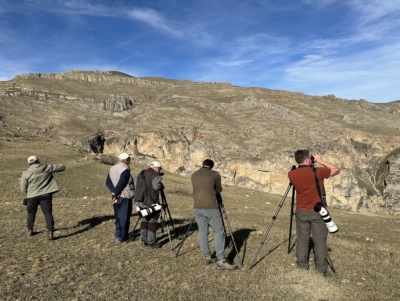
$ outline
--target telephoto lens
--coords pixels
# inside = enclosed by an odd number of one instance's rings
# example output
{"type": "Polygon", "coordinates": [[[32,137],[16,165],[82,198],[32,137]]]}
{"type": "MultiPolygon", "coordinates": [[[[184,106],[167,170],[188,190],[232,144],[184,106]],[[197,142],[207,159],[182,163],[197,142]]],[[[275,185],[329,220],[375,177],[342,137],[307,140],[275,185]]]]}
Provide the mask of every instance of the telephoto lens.
{"type": "Polygon", "coordinates": [[[337,226],[333,221],[330,216],[328,210],[324,207],[323,207],[321,202],[320,202],[316,204],[314,208],[314,211],[319,212],[319,213],[324,221],[329,232],[331,233],[335,233],[339,230],[337,226]]]}
{"type": "Polygon", "coordinates": [[[139,217],[142,218],[147,216],[155,212],[157,212],[161,210],[162,209],[162,205],[160,204],[154,204],[150,206],[150,207],[142,209],[139,211],[138,212],[139,217]]]}

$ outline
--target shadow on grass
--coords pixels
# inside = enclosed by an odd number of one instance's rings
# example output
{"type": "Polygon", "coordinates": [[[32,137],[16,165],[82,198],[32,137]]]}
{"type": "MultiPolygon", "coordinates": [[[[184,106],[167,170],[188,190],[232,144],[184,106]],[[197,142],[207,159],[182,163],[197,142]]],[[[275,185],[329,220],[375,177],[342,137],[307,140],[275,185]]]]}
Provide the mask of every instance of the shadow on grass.
{"type": "Polygon", "coordinates": [[[246,251],[246,243],[249,236],[252,231],[256,231],[254,229],[250,229],[244,228],[246,229],[240,229],[233,232],[231,237],[230,234],[231,233],[227,233],[226,245],[231,247],[232,248],[228,255],[227,256],[228,261],[233,262],[234,262],[235,257],[239,255],[240,254],[237,253],[242,253],[240,264],[242,267],[246,251]],[[234,243],[233,245],[232,237],[233,236],[234,240],[235,244],[234,243]],[[236,243],[237,251],[236,253],[235,245],[236,243]],[[242,249],[244,250],[241,252],[241,248],[242,249]]]}
{"type": "MultiPolygon", "coordinates": [[[[267,256],[272,253],[280,247],[285,244],[289,242],[289,238],[288,238],[268,251],[264,256],[260,257],[260,259],[259,260],[254,262],[254,263],[250,268],[254,267],[255,266],[262,260],[267,256]]],[[[260,245],[256,254],[255,257],[257,257],[259,253],[261,250],[260,248],[262,247],[265,242],[266,241],[262,241],[261,240],[260,245]]],[[[288,246],[288,249],[291,251],[293,249],[294,245],[292,246],[288,246]]],[[[291,239],[296,236],[294,235],[292,235],[291,238],[291,239]]],[[[253,260],[254,261],[257,258],[254,258],[253,260]]],[[[288,253],[290,253],[289,251],[288,253]]]]}
{"type": "Polygon", "coordinates": [[[114,219],[114,215],[108,215],[106,216],[97,216],[86,219],[83,220],[78,222],[77,225],[71,227],[65,228],[57,228],[56,231],[59,230],[73,230],[77,228],[81,228],[80,229],[71,233],[69,233],[65,235],[61,235],[54,238],[56,240],[68,237],[82,233],[87,231],[99,225],[104,222],[109,220],[114,219]]]}

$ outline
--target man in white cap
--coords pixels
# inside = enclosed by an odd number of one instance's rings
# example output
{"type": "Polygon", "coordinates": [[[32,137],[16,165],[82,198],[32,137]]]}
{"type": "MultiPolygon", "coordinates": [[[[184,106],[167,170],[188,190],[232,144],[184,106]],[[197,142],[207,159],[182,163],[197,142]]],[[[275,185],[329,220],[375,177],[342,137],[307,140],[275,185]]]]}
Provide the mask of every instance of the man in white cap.
{"type": "MultiPolygon", "coordinates": [[[[159,191],[165,188],[161,181],[162,179],[160,173],[162,169],[161,163],[157,161],[153,161],[147,170],[142,170],[137,177],[137,189],[135,195],[135,199],[137,207],[142,208],[147,208],[154,204],[159,203],[159,191]]],[[[159,248],[162,246],[156,243],[156,239],[157,221],[160,215],[160,211],[152,213],[141,219],[140,230],[141,241],[143,245],[149,248],[159,248]]]]}
{"type": "Polygon", "coordinates": [[[116,232],[115,230],[115,235],[119,240],[120,242],[124,242],[128,241],[129,235],[130,218],[132,211],[132,201],[135,191],[135,187],[133,179],[131,175],[129,166],[133,157],[126,153],[121,153],[119,156],[119,162],[111,167],[106,180],[106,185],[112,194],[112,202],[114,209],[116,232]]]}
{"type": "Polygon", "coordinates": [[[22,173],[20,184],[21,190],[27,198],[26,203],[28,215],[27,220],[28,235],[31,236],[34,234],[33,229],[38,206],[40,206],[45,218],[46,225],[48,232],[48,239],[53,241],[54,237],[53,235],[54,229],[54,219],[52,213],[52,195],[59,191],[59,187],[52,174],[56,172],[64,171],[66,167],[63,165],[51,165],[41,164],[39,158],[36,156],[29,156],[28,161],[30,167],[22,173]]]}

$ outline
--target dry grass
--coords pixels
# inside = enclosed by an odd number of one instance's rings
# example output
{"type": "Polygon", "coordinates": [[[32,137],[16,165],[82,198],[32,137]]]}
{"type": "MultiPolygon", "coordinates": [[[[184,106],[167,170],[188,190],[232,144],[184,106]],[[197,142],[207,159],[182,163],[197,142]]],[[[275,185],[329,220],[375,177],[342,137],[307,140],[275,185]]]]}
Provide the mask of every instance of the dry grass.
{"type": "MultiPolygon", "coordinates": [[[[112,209],[104,182],[109,166],[93,159],[93,155],[83,153],[59,144],[37,140],[19,140],[13,137],[13,141],[1,140],[0,145],[1,190],[0,197],[1,249],[0,300],[321,300],[400,300],[400,254],[399,247],[400,217],[356,214],[332,209],[331,214],[341,230],[329,238],[330,254],[338,273],[325,279],[311,269],[305,272],[296,268],[294,251],[287,255],[290,198],[286,200],[259,255],[257,264],[251,270],[247,270],[262,240],[263,234],[270,222],[282,197],[233,187],[224,187],[223,197],[237,245],[240,250],[239,257],[228,248],[226,253],[238,263],[242,257],[244,266],[236,271],[217,271],[214,266],[203,266],[197,242],[196,226],[183,245],[178,257],[171,251],[167,233],[158,233],[163,246],[161,250],[149,250],[142,248],[137,240],[120,245],[113,236],[113,222],[112,209]],[[46,163],[64,163],[67,167],[66,172],[55,175],[63,191],[55,195],[54,210],[58,239],[50,242],[46,240],[44,219],[42,213],[38,212],[35,228],[38,233],[32,237],[25,236],[25,208],[22,204],[22,195],[19,190],[19,177],[22,171],[27,168],[26,159],[30,154],[37,154],[46,163]]],[[[193,217],[190,182],[188,178],[167,173],[164,177],[167,198],[177,233],[182,235],[193,217]]],[[[144,166],[133,164],[133,174],[137,174],[144,166]]],[[[137,218],[135,214],[131,220],[133,228],[137,218]]],[[[173,240],[174,247],[179,240],[173,240]]]]}

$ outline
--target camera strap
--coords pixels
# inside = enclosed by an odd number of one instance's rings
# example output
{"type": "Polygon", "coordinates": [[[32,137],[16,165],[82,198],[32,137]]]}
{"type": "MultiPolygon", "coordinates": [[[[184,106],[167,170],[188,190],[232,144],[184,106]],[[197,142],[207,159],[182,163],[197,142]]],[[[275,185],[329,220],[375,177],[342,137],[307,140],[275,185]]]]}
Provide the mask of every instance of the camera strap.
{"type": "Polygon", "coordinates": [[[316,187],[322,203],[324,205],[326,205],[326,199],[325,195],[326,196],[324,187],[322,187],[322,190],[319,183],[319,180],[318,180],[316,172],[317,172],[315,167],[313,167],[313,172],[315,177],[316,187]],[[321,194],[321,189],[322,191],[322,193],[321,194]]]}

